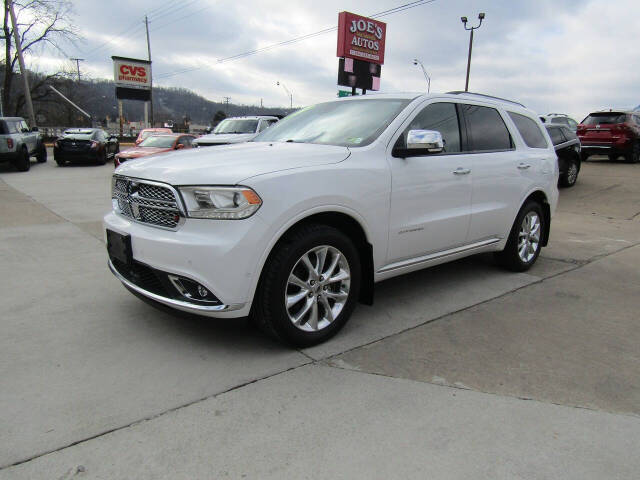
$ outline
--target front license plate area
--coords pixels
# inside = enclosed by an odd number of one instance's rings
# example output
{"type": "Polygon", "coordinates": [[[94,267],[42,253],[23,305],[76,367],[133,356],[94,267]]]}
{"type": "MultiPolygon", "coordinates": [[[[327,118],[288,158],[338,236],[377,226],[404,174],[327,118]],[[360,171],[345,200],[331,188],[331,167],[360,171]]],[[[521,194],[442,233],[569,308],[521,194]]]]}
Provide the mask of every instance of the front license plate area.
{"type": "Polygon", "coordinates": [[[131,266],[133,260],[132,256],[131,237],[130,235],[123,235],[108,229],[106,230],[107,238],[107,248],[108,254],[111,259],[115,259],[127,266],[131,266]]]}

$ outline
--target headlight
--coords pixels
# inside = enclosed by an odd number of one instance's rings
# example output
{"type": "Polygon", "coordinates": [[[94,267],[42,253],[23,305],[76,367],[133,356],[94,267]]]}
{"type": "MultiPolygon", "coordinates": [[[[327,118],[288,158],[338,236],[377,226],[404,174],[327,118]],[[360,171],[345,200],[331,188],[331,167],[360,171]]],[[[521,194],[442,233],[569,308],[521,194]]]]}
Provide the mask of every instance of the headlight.
{"type": "Polygon", "coordinates": [[[191,186],[187,187],[178,187],[184,199],[188,217],[197,218],[220,219],[242,219],[250,217],[260,208],[262,201],[258,195],[251,189],[247,187],[219,187],[197,186],[191,186]]]}

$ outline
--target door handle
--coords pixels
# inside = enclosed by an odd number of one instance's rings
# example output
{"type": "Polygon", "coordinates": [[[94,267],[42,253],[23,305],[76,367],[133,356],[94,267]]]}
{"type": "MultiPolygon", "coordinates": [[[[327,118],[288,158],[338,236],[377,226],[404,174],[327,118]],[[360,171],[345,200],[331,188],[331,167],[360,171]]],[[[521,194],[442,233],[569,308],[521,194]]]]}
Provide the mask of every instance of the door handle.
{"type": "Polygon", "coordinates": [[[470,169],[466,168],[459,167],[451,173],[458,175],[465,175],[470,173],[471,171],[470,169]]]}
{"type": "Polygon", "coordinates": [[[521,163],[516,167],[519,169],[524,170],[529,168],[532,166],[529,164],[521,163]]]}

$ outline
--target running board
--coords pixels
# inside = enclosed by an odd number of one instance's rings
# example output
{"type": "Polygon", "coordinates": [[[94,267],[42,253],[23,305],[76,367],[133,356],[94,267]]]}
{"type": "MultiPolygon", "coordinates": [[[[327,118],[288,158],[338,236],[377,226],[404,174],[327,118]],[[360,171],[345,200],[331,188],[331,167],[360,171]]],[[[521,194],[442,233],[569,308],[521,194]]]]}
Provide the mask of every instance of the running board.
{"type": "Polygon", "coordinates": [[[448,256],[466,252],[467,251],[487,246],[500,242],[500,238],[491,238],[485,240],[451,249],[397,262],[386,266],[377,271],[377,273],[384,273],[395,270],[417,265],[448,256]]]}

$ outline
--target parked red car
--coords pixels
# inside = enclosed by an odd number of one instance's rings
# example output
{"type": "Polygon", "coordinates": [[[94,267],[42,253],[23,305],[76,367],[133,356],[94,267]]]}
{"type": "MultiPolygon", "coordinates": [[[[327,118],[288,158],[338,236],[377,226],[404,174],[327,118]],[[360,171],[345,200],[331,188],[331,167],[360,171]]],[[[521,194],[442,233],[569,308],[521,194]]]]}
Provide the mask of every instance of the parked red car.
{"type": "Polygon", "coordinates": [[[140,131],[135,143],[136,146],[140,144],[144,140],[148,137],[152,135],[165,134],[170,134],[174,132],[169,128],[145,128],[140,131]]]}
{"type": "Polygon", "coordinates": [[[143,157],[160,153],[192,147],[192,143],[196,136],[189,134],[166,134],[164,135],[153,135],[147,138],[136,147],[119,153],[114,157],[114,165],[117,167],[127,160],[143,157]]]}
{"type": "Polygon", "coordinates": [[[611,110],[590,113],[577,127],[577,134],[581,143],[581,154],[583,162],[591,155],[601,154],[608,155],[610,160],[615,160],[620,156],[624,156],[627,162],[636,163],[640,160],[640,114],[636,112],[615,111],[611,110]]]}

